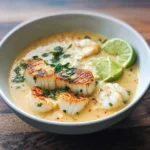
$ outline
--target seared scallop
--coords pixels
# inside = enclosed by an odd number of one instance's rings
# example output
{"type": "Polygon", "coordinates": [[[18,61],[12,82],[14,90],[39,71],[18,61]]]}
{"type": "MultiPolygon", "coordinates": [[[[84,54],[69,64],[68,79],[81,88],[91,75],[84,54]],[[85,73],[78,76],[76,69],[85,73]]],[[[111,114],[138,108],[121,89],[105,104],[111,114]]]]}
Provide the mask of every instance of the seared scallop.
{"type": "Polygon", "coordinates": [[[35,111],[40,113],[49,111],[57,107],[58,106],[58,102],[48,97],[44,96],[41,88],[39,87],[33,87],[29,93],[27,97],[28,103],[31,109],[35,111]]]}
{"type": "Polygon", "coordinates": [[[62,72],[57,74],[56,79],[56,85],[58,88],[62,88],[66,86],[68,86],[72,92],[73,91],[74,93],[78,93],[82,95],[91,95],[93,92],[95,88],[95,80],[93,75],[91,71],[89,71],[82,69],[73,69],[72,72],[73,72],[72,75],[68,76],[67,77],[67,72],[68,72],[71,70],[67,71],[62,71],[62,72]]]}
{"type": "Polygon", "coordinates": [[[42,88],[49,89],[55,89],[56,87],[55,80],[56,80],[53,68],[49,67],[51,66],[46,65],[42,59],[38,59],[40,60],[33,60],[29,61],[28,65],[25,72],[25,77],[28,82],[32,85],[34,86],[38,86],[42,88]]]}
{"type": "Polygon", "coordinates": [[[88,104],[89,100],[89,98],[82,96],[77,96],[73,93],[67,92],[63,93],[60,93],[59,97],[58,98],[58,102],[60,109],[66,113],[70,114],[74,114],[79,112],[88,104]]]}

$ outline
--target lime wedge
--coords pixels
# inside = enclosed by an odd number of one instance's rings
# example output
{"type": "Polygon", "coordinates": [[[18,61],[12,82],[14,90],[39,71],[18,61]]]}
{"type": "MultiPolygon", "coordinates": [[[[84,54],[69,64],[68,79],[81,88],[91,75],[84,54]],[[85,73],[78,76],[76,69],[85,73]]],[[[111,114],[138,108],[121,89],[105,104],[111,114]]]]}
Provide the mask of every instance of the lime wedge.
{"type": "Polygon", "coordinates": [[[102,80],[107,81],[112,81],[116,80],[120,78],[122,74],[122,67],[115,62],[111,57],[100,57],[96,59],[93,62],[93,66],[95,67],[96,71],[96,73],[102,80]]]}
{"type": "Polygon", "coordinates": [[[132,66],[135,63],[136,59],[136,54],[132,47],[131,46],[127,41],[117,38],[115,38],[107,40],[101,47],[102,49],[103,50],[108,53],[111,54],[116,55],[117,57],[116,61],[118,61],[116,62],[124,68],[127,68],[132,66]]]}

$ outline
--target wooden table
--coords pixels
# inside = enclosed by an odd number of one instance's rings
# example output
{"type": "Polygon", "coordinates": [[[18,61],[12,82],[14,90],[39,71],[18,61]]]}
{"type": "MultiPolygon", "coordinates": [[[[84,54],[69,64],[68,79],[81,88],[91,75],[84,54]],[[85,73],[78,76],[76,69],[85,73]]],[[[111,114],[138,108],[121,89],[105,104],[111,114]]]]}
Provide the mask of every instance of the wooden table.
{"type": "MultiPolygon", "coordinates": [[[[66,135],[61,135],[43,132],[28,125],[21,120],[13,114],[11,110],[5,105],[2,99],[0,99],[0,150],[35,150],[33,149],[42,150],[47,150],[45,149],[54,150],[74,150],[81,149],[92,150],[96,149],[123,150],[150,150],[150,87],[141,102],[135,110],[126,119],[114,126],[110,128],[103,131],[87,135],[70,136],[66,135]]],[[[11,29],[19,23],[24,20],[46,14],[51,12],[70,9],[90,10],[99,12],[104,13],[115,16],[125,21],[135,28],[138,32],[139,31],[150,45],[150,0],[135,1],[137,0],[111,0],[109,3],[108,0],[95,0],[91,1],[85,0],[82,1],[78,0],[36,0],[19,0],[21,1],[13,0],[6,0],[4,1],[0,1],[0,39],[11,29]]]]}

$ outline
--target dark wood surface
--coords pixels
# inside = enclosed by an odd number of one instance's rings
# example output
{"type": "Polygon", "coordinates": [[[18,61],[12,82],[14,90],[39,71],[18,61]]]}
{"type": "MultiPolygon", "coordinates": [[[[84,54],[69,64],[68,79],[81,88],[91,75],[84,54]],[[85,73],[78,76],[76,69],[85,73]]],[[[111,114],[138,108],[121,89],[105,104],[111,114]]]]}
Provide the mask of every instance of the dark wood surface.
{"type": "MultiPolygon", "coordinates": [[[[34,128],[28,125],[21,120],[12,113],[10,109],[6,105],[0,97],[0,150],[35,150],[33,149],[42,150],[79,150],[77,149],[94,150],[104,149],[113,150],[150,150],[150,87],[147,92],[138,106],[126,119],[110,128],[93,134],[73,136],[53,134],[44,132],[34,128]]],[[[22,21],[31,18],[62,10],[75,9],[86,10],[90,10],[115,16],[125,21],[135,28],[139,32],[141,33],[150,46],[150,0],[140,0],[142,1],[134,0],[90,0],[92,1],[84,0],[19,0],[6,0],[4,1],[0,0],[0,39],[2,39],[5,34],[22,21]]]]}

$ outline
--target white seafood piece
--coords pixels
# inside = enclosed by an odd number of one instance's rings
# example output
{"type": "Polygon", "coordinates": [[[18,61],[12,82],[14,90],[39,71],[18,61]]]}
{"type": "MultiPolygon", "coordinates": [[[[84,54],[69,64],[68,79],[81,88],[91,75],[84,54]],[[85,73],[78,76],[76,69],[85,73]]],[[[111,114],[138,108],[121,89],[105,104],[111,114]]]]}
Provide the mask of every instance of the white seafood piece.
{"type": "Polygon", "coordinates": [[[28,82],[32,85],[34,86],[38,86],[42,88],[49,89],[51,90],[56,88],[55,79],[56,81],[56,79],[53,68],[49,67],[51,66],[46,65],[42,59],[38,60],[33,60],[29,61],[28,65],[25,72],[25,77],[28,82]]]}
{"type": "Polygon", "coordinates": [[[74,74],[68,77],[62,75],[67,71],[64,71],[60,73],[57,74],[56,79],[56,84],[57,88],[65,88],[63,87],[68,86],[72,92],[73,91],[74,93],[78,93],[84,95],[91,95],[93,92],[95,88],[95,80],[93,75],[91,71],[89,71],[82,69],[74,69],[74,74]]]}
{"type": "Polygon", "coordinates": [[[31,109],[34,111],[41,113],[43,113],[54,109],[57,108],[58,104],[58,102],[52,99],[45,96],[43,96],[43,92],[42,92],[41,88],[37,87],[33,87],[27,96],[28,103],[31,109]]]}
{"type": "Polygon", "coordinates": [[[83,58],[91,56],[96,54],[100,52],[100,46],[95,42],[89,39],[82,39],[84,40],[80,40],[79,43],[78,41],[76,45],[80,47],[81,47],[82,50],[80,52],[81,58],[83,58]]]}
{"type": "Polygon", "coordinates": [[[113,109],[118,107],[124,104],[124,102],[128,100],[129,98],[129,96],[126,90],[118,84],[116,83],[107,83],[103,85],[102,84],[100,92],[98,96],[98,101],[99,103],[101,108],[108,109],[113,109]]]}
{"type": "Polygon", "coordinates": [[[69,114],[74,114],[79,112],[88,104],[89,100],[89,98],[81,96],[75,96],[75,94],[67,92],[63,93],[60,93],[59,97],[58,98],[58,103],[61,110],[69,114]]]}

